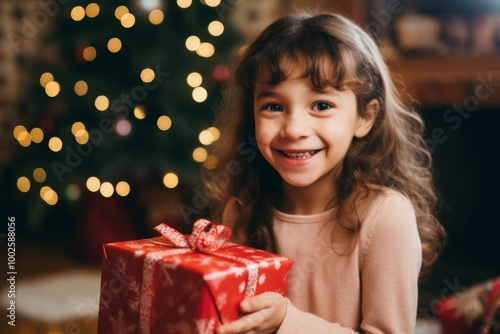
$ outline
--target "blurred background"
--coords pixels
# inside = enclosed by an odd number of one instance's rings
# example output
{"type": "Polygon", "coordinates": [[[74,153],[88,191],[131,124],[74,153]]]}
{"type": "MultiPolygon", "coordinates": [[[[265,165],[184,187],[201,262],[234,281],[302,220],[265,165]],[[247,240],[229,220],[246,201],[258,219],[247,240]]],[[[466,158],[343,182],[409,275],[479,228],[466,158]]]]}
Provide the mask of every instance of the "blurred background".
{"type": "MultiPolygon", "coordinates": [[[[16,273],[16,327],[8,325],[5,315],[0,324],[1,333],[96,333],[102,243],[151,237],[153,226],[165,222],[187,234],[194,219],[206,215],[207,201],[199,176],[200,165],[212,166],[218,162],[205,149],[219,137],[218,129],[211,127],[214,113],[221,100],[221,92],[233,57],[271,21],[293,10],[309,8],[340,11],[359,23],[376,38],[405,98],[418,104],[427,125],[426,140],[433,153],[437,184],[443,200],[440,216],[450,240],[431,276],[420,285],[419,333],[440,333],[435,321],[437,301],[500,275],[500,222],[497,213],[500,184],[498,169],[500,109],[500,1],[361,0],[347,1],[323,0],[120,0],[73,1],[65,0],[1,0],[0,7],[0,241],[2,268],[16,273]],[[15,224],[15,266],[9,270],[7,243],[15,224]]],[[[4,313],[9,304],[9,283],[2,279],[0,301],[4,313]]]]}

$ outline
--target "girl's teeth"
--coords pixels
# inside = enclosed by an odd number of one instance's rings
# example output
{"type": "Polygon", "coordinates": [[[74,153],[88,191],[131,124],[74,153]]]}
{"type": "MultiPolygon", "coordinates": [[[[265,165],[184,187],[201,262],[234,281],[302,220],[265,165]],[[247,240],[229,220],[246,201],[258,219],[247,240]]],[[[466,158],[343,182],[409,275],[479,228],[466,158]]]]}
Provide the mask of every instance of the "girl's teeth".
{"type": "Polygon", "coordinates": [[[288,157],[288,158],[297,159],[306,159],[311,157],[315,153],[314,151],[306,152],[294,153],[296,152],[289,152],[283,151],[284,155],[288,157]]]}

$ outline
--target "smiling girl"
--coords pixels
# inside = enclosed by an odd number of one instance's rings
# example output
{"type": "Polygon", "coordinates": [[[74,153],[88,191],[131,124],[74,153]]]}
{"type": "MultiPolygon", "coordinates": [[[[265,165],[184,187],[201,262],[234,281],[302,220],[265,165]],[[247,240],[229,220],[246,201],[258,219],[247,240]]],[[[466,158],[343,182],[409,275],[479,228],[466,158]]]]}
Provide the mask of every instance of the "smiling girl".
{"type": "Polygon", "coordinates": [[[431,170],[431,156],[423,141],[424,126],[420,115],[400,100],[375,42],[358,26],[338,14],[297,14],[280,19],[264,30],[242,55],[234,73],[234,81],[228,85],[225,108],[218,116],[216,124],[223,135],[214,149],[218,164],[207,173],[206,181],[214,196],[213,219],[233,228],[234,241],[274,252],[296,260],[289,278],[287,299],[272,291],[246,299],[239,305],[244,315],[236,321],[219,327],[216,333],[413,333],[418,299],[418,279],[436,259],[445,237],[445,232],[433,213],[437,202],[431,170]],[[213,182],[209,176],[222,172],[232,165],[242,167],[226,182],[213,182]],[[243,148],[249,138],[256,138],[256,152],[250,159],[243,148]]]}

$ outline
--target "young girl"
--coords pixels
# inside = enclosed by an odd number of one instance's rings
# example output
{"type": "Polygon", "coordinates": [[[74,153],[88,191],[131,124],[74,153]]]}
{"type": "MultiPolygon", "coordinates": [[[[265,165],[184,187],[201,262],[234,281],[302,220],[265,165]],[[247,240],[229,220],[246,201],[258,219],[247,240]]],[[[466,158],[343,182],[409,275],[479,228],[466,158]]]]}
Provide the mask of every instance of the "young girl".
{"type": "Polygon", "coordinates": [[[287,299],[272,291],[246,299],[239,305],[244,315],[236,321],[219,326],[217,333],[401,333],[413,333],[416,316],[418,279],[437,258],[445,233],[433,213],[437,201],[431,171],[431,157],[423,141],[423,123],[418,113],[401,102],[376,44],[363,30],[345,18],[336,14],[300,14],[283,18],[270,25],[246,50],[240,59],[227,93],[226,108],[218,115],[217,124],[223,136],[214,150],[218,165],[206,173],[206,181],[214,196],[214,220],[230,226],[236,242],[272,251],[295,260],[289,279],[287,299]]]}

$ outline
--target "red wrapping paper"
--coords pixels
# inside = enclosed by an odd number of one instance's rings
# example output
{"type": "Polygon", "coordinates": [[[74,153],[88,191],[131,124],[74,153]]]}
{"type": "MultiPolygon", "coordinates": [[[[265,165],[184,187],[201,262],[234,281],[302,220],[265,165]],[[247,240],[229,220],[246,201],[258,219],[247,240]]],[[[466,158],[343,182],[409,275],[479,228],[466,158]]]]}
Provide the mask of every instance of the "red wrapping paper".
{"type": "Polygon", "coordinates": [[[228,243],[220,239],[221,234],[227,241],[228,236],[213,228],[210,236],[203,232],[201,237],[193,230],[193,235],[180,237],[179,234],[169,238],[164,236],[148,239],[107,244],[103,246],[104,251],[98,324],[98,334],[124,334],[189,333],[212,334],[220,324],[236,320],[240,315],[239,304],[245,298],[268,291],[272,291],[285,295],[289,271],[294,261],[275,254],[241,245],[228,243]]]}

